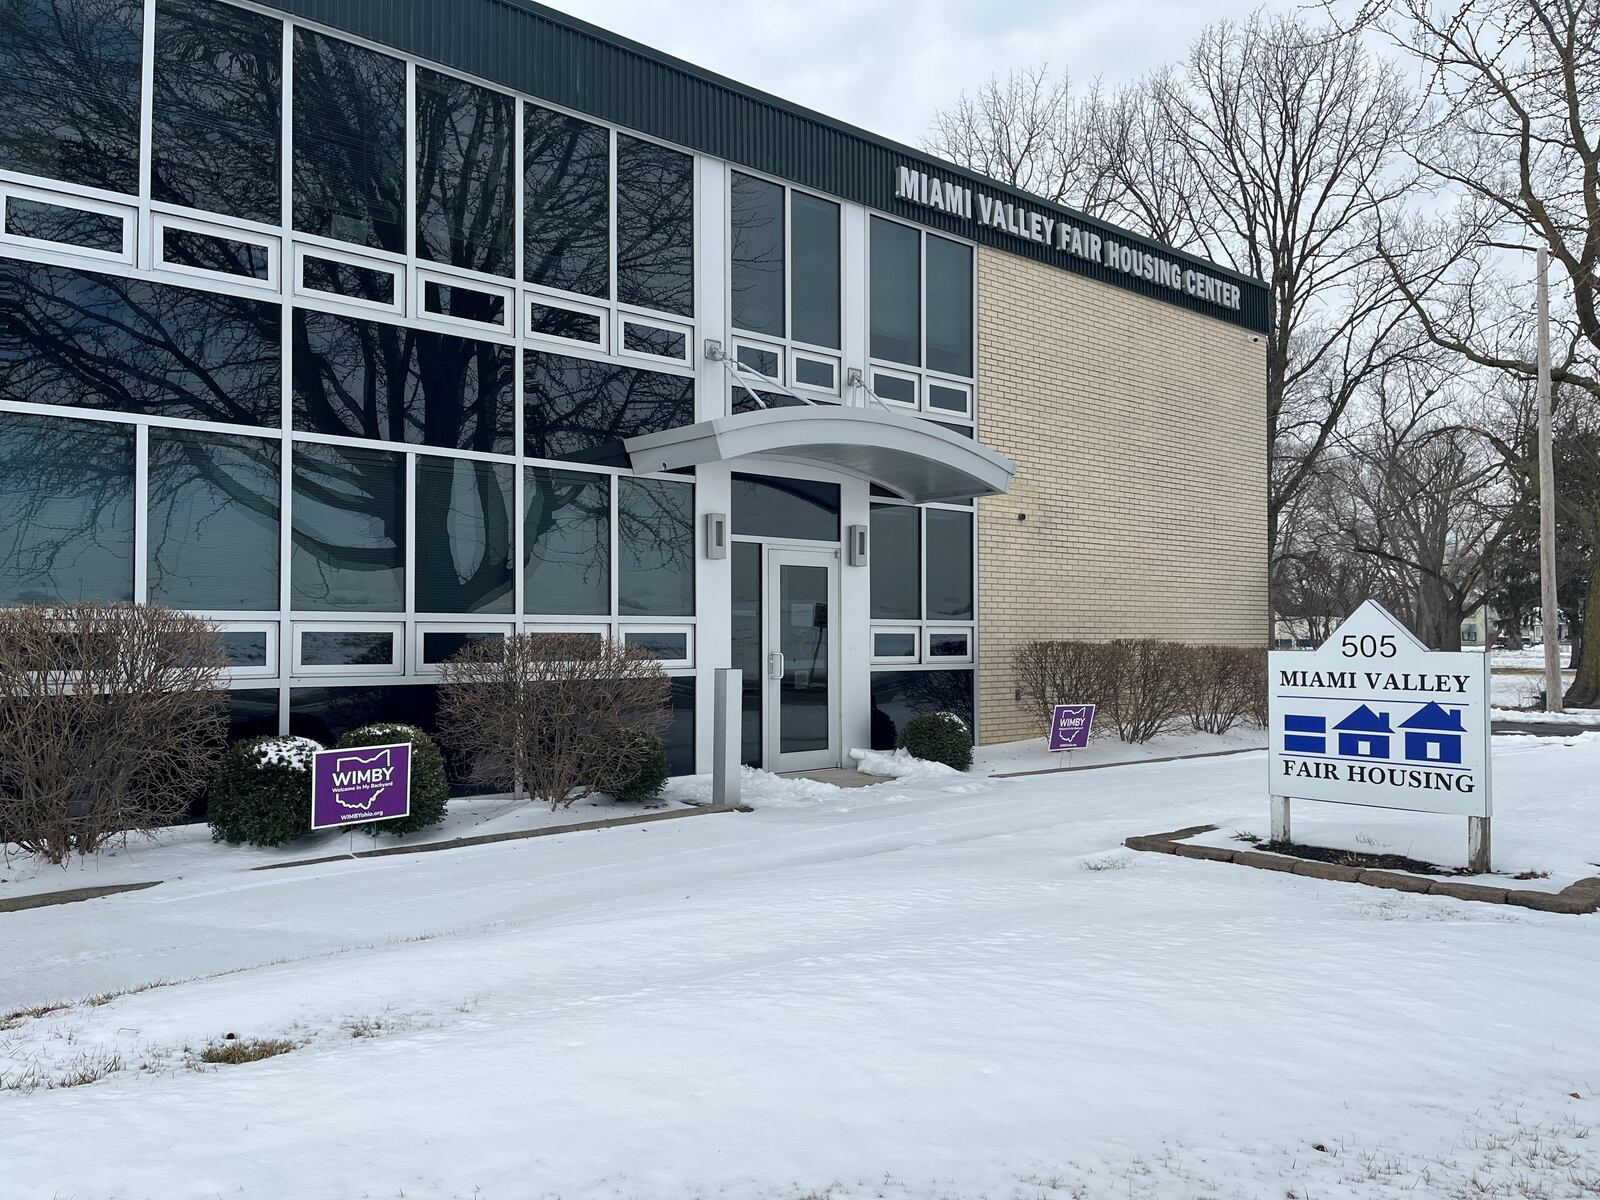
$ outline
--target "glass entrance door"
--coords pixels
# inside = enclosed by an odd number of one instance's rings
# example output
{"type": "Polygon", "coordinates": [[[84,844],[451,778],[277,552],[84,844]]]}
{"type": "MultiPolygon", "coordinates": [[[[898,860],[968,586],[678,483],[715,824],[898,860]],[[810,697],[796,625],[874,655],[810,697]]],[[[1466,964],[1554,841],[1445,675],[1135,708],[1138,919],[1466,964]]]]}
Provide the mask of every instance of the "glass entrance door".
{"type": "Polygon", "coordinates": [[[837,691],[837,552],[766,548],[765,627],[765,757],[768,770],[784,771],[836,766],[840,763],[837,691]]]}

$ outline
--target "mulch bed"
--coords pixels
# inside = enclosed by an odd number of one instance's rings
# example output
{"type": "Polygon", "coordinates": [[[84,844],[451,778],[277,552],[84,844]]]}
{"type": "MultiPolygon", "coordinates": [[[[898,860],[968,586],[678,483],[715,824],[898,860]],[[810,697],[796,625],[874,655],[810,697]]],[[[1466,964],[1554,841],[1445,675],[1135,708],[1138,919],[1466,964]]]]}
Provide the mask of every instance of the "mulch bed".
{"type": "Polygon", "coordinates": [[[1471,871],[1464,867],[1450,868],[1398,854],[1384,853],[1366,853],[1284,841],[1267,841],[1255,836],[1235,835],[1235,839],[1244,842],[1266,852],[1360,868],[1405,871],[1423,875],[1471,875],[1471,871]]]}

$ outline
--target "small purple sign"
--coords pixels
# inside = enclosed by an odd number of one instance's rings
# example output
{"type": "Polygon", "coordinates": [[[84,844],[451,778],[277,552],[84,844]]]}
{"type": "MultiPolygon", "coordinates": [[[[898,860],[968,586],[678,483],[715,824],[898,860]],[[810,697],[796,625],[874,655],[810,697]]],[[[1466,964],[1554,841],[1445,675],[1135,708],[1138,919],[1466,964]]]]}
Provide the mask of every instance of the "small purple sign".
{"type": "Polygon", "coordinates": [[[1086,748],[1089,741],[1095,709],[1093,704],[1078,705],[1055,705],[1049,739],[1049,751],[1056,752],[1086,748]]]}
{"type": "Polygon", "coordinates": [[[377,820],[409,816],[411,745],[402,744],[317,751],[313,757],[312,829],[324,829],[377,820]]]}

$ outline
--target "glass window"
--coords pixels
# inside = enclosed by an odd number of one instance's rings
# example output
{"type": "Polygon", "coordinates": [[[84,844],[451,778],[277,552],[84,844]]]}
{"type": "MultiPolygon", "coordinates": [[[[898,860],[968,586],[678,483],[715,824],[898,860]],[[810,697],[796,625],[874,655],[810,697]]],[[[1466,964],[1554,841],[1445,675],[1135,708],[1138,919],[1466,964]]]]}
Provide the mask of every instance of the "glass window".
{"type": "Polygon", "coordinates": [[[463,320],[475,321],[497,326],[505,326],[506,298],[500,294],[460,285],[445,284],[429,280],[424,285],[424,308],[428,312],[463,320]]]}
{"type": "Polygon", "coordinates": [[[280,423],[280,306],[269,301],[216,294],[141,280],[0,259],[0,399],[101,409],[136,414],[274,427],[280,423]]]}
{"type": "Polygon", "coordinates": [[[874,671],[871,676],[872,701],[871,728],[872,748],[880,750],[894,750],[900,728],[913,717],[927,713],[952,712],[967,722],[969,728],[973,728],[973,672],[969,670],[926,670],[874,671]]]}
{"type": "Polygon", "coordinates": [[[159,0],[156,7],[151,176],[152,199],[270,224],[281,222],[281,81],[283,24],[280,20],[209,0],[159,0]]]}
{"type": "Polygon", "coordinates": [[[10,235],[60,243],[87,249],[120,254],[123,249],[124,220],[120,216],[62,206],[13,195],[5,199],[4,232],[10,235]]]}
{"type": "Polygon", "coordinates": [[[277,442],[240,436],[151,428],[149,446],[148,600],[153,603],[188,609],[274,610],[279,607],[280,446],[277,442]]]}
{"type": "Polygon", "coordinates": [[[610,136],[605,128],[530,104],[524,104],[525,238],[524,274],[527,282],[590,296],[609,297],[609,236],[610,136]]]}
{"type": "Polygon", "coordinates": [[[530,329],[532,333],[599,345],[602,340],[602,320],[599,314],[534,303],[529,304],[530,329]]]}
{"type": "Polygon", "coordinates": [[[301,257],[301,288],[388,306],[395,305],[397,277],[394,272],[365,267],[340,260],[307,254],[301,257]]]}
{"type": "Polygon", "coordinates": [[[298,26],[294,32],[294,188],[293,219],[296,230],[365,246],[403,253],[405,249],[405,176],[406,68],[401,61],[298,26]]]}
{"type": "Polygon", "coordinates": [[[971,513],[932,508],[926,510],[928,544],[939,548],[938,555],[929,554],[927,565],[927,620],[972,620],[974,611],[973,591],[974,587],[973,518],[971,513]]]}
{"type": "Polygon", "coordinates": [[[785,189],[779,185],[736,172],[732,174],[730,205],[732,323],[737,328],[782,338],[786,336],[785,305],[785,189]]]}
{"type": "Polygon", "coordinates": [[[514,173],[515,103],[513,97],[420,67],[416,79],[417,257],[496,275],[511,276],[514,271],[514,173]]]}
{"type": "Polygon", "coordinates": [[[291,569],[291,604],[295,609],[385,612],[404,610],[405,514],[404,463],[399,453],[296,442],[293,460],[293,547],[291,569]]]}
{"type": "Polygon", "coordinates": [[[618,610],[621,615],[688,616],[694,614],[694,485],[674,481],[620,477],[617,481],[618,541],[618,610]]]}
{"type": "Polygon", "coordinates": [[[294,363],[293,397],[295,429],[302,431],[500,453],[513,453],[514,393],[514,350],[504,345],[298,308],[293,313],[294,363]]]}
{"type": "Polygon", "coordinates": [[[686,334],[678,330],[630,322],[624,322],[623,345],[626,350],[684,361],[688,355],[686,334]]]}
{"type": "Polygon", "coordinates": [[[875,620],[918,620],[921,616],[921,510],[915,506],[872,504],[870,512],[869,546],[871,617],[875,620]]]}
{"type": "Polygon", "coordinates": [[[970,377],[973,373],[973,288],[971,247],[929,234],[927,241],[927,363],[929,370],[970,377]]]}
{"type": "Polygon", "coordinates": [[[873,216],[870,223],[870,353],[872,358],[915,365],[920,364],[921,327],[920,234],[916,229],[873,216]]]}
{"type": "Polygon", "coordinates": [[[487,641],[503,642],[505,634],[495,631],[462,631],[430,631],[422,633],[422,657],[425,664],[437,664],[447,661],[467,649],[487,641]]]}
{"type": "Polygon", "coordinates": [[[217,640],[225,655],[229,666],[237,668],[264,667],[268,665],[267,655],[269,642],[266,630],[223,630],[218,633],[217,640]]]}
{"type": "Polygon", "coordinates": [[[694,410],[694,379],[545,352],[528,352],[525,356],[525,452],[532,457],[569,460],[625,466],[629,463],[620,443],[626,438],[692,423],[694,410]]]}
{"type": "Polygon", "coordinates": [[[682,676],[671,679],[671,719],[664,736],[670,772],[673,776],[691,775],[695,770],[695,725],[696,681],[693,676],[682,676]]]}
{"type": "Polygon", "coordinates": [[[791,286],[792,320],[791,336],[796,340],[837,349],[840,345],[840,205],[799,191],[791,194],[792,212],[791,216],[793,260],[791,286]]]}
{"type": "Polygon", "coordinates": [[[904,658],[915,659],[917,652],[917,633],[909,632],[874,632],[873,637],[873,653],[875,658],[904,658]]]}
{"type": "Polygon", "coordinates": [[[430,613],[505,613],[513,611],[514,573],[513,466],[449,458],[419,457],[416,467],[416,611],[430,613]]]}
{"type": "Polygon", "coordinates": [[[609,615],[611,610],[610,587],[610,477],[543,468],[528,468],[525,475],[525,613],[548,615],[609,615]]]}
{"type": "Polygon", "coordinates": [[[162,258],[167,263],[187,266],[228,275],[265,280],[269,275],[269,253],[267,247],[260,243],[222,237],[170,226],[163,229],[162,258]]]}
{"type": "Polygon", "coordinates": [[[683,661],[689,658],[689,633],[682,631],[649,631],[627,630],[625,636],[627,644],[644,650],[657,660],[672,661],[683,661]]]}
{"type": "Polygon", "coordinates": [[[8,0],[0,6],[0,168],[130,195],[138,192],[143,28],[142,0],[8,0]]]}
{"type": "Polygon", "coordinates": [[[617,297],[622,303],[684,315],[693,314],[694,188],[692,156],[619,134],[617,154],[617,297]]]}
{"type": "Polygon", "coordinates": [[[84,601],[125,602],[133,600],[134,428],[48,416],[8,414],[0,422],[0,605],[49,604],[84,601]]]}
{"type": "Polygon", "coordinates": [[[732,481],[732,531],[735,535],[829,541],[839,541],[840,487],[836,484],[801,479],[735,474],[732,481]]]}
{"type": "Polygon", "coordinates": [[[732,641],[730,666],[742,672],[741,717],[741,764],[760,768],[763,756],[762,733],[762,714],[765,680],[763,665],[762,546],[752,542],[733,542],[731,558],[731,629],[732,641]]]}
{"type": "Polygon", "coordinates": [[[394,632],[358,630],[307,630],[301,634],[300,661],[302,666],[367,666],[392,664],[395,657],[395,636],[394,632]]]}

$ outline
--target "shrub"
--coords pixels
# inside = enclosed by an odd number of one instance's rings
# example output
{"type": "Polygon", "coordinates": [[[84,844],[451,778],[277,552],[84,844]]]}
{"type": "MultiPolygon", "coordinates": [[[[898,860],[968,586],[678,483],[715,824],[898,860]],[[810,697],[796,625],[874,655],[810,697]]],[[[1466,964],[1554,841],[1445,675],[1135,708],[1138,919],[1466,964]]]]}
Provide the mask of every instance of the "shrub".
{"type": "Polygon", "coordinates": [[[670,775],[670,765],[663,739],[654,732],[634,732],[630,739],[635,745],[635,766],[632,774],[610,791],[618,801],[633,803],[647,802],[659,795],[670,775]]]}
{"type": "Polygon", "coordinates": [[[1106,644],[1072,640],[1025,642],[1014,654],[1013,665],[1016,681],[1025,701],[1034,713],[1041,730],[1048,729],[1056,704],[1104,704],[1114,682],[1110,676],[1118,657],[1106,644]]]}
{"type": "Polygon", "coordinates": [[[1257,728],[1265,729],[1269,726],[1268,671],[1268,653],[1266,647],[1247,647],[1240,651],[1243,675],[1242,687],[1244,692],[1243,713],[1257,728]]]}
{"type": "Polygon", "coordinates": [[[91,854],[113,836],[153,832],[181,818],[222,754],[226,733],[225,659],[212,623],[156,606],[84,604],[0,609],[0,831],[25,849],[59,863],[74,853],[91,854]]]}
{"type": "Polygon", "coordinates": [[[309,738],[269,735],[240,741],[227,751],[214,777],[208,799],[208,819],[214,840],[236,845],[277,846],[311,832],[312,754],[323,747],[309,738]]]}
{"type": "Polygon", "coordinates": [[[1133,744],[1145,743],[1164,730],[1185,708],[1187,682],[1188,648],[1181,644],[1148,639],[1120,639],[1107,644],[1107,652],[1111,657],[1105,705],[1122,741],[1133,744]]]}
{"type": "Polygon", "coordinates": [[[907,722],[900,732],[897,746],[918,759],[942,763],[961,772],[970,769],[973,756],[972,732],[966,721],[956,714],[948,712],[920,714],[907,722]]]}
{"type": "Polygon", "coordinates": [[[399,836],[419,831],[441,822],[446,815],[449,791],[443,756],[434,740],[423,729],[407,724],[380,724],[361,727],[345,734],[336,745],[341,749],[408,743],[411,747],[410,790],[410,811],[407,817],[367,822],[362,827],[371,834],[390,833],[399,836]]]}
{"type": "Polygon", "coordinates": [[[613,793],[629,779],[638,765],[633,733],[662,733],[670,718],[670,681],[658,662],[639,646],[576,634],[526,633],[471,645],[440,667],[440,731],[445,742],[469,761],[476,779],[520,793],[522,789],[554,808],[569,806],[596,789],[613,793]]]}
{"type": "Polygon", "coordinates": [[[1195,731],[1223,735],[1250,712],[1250,674],[1253,664],[1248,648],[1213,645],[1188,647],[1187,680],[1187,702],[1190,724],[1195,731]]]}

